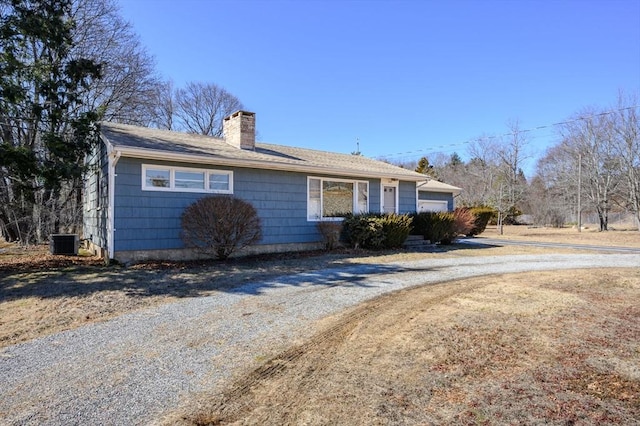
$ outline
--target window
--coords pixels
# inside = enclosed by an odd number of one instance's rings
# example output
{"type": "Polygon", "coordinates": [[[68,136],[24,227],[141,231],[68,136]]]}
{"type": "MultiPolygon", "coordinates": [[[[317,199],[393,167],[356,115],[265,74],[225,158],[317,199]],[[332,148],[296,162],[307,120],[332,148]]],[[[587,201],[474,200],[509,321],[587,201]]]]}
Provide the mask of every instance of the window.
{"type": "Polygon", "coordinates": [[[365,213],[369,211],[368,198],[368,182],[333,179],[312,178],[308,178],[308,220],[337,220],[342,218],[346,213],[365,213]]]}
{"type": "Polygon", "coordinates": [[[176,170],[175,173],[175,188],[195,189],[204,190],[205,186],[205,172],[192,172],[188,171],[176,170]]]}
{"type": "Polygon", "coordinates": [[[233,193],[232,182],[233,172],[229,171],[196,169],[158,166],[148,165],[142,165],[142,190],[165,191],[198,192],[225,193],[233,193]]]}
{"type": "Polygon", "coordinates": [[[210,190],[220,191],[225,192],[230,192],[230,178],[231,174],[228,172],[215,172],[211,171],[213,172],[209,172],[209,186],[210,190]]]}
{"type": "Polygon", "coordinates": [[[369,211],[368,200],[368,182],[358,182],[357,185],[358,190],[357,197],[357,213],[365,213],[369,211]]]}
{"type": "Polygon", "coordinates": [[[354,183],[350,182],[334,181],[324,180],[322,183],[322,217],[339,217],[346,213],[353,213],[354,183]]]}
{"type": "Polygon", "coordinates": [[[170,184],[170,170],[168,169],[165,170],[161,169],[147,169],[145,174],[146,184],[147,187],[164,188],[169,188],[170,184]]]}

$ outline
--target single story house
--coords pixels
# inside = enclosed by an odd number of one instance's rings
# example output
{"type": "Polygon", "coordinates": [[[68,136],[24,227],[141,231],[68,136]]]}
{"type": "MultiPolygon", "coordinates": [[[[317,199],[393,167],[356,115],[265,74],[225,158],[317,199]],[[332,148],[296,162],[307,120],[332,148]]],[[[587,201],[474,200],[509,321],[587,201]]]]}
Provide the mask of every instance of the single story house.
{"type": "Polygon", "coordinates": [[[317,227],[318,221],[335,220],[335,212],[392,212],[401,213],[429,210],[452,210],[459,188],[431,180],[422,174],[362,156],[337,153],[255,142],[255,113],[239,111],[224,119],[224,138],[219,138],[112,123],[101,124],[101,142],[88,160],[91,167],[85,180],[84,217],[83,237],[95,251],[109,258],[124,262],[152,259],[185,259],[194,257],[195,252],[185,248],[181,239],[181,216],[185,208],[202,197],[218,194],[231,194],[250,203],[256,208],[262,223],[262,241],[247,250],[252,253],[301,250],[321,247],[322,239],[317,227]]]}

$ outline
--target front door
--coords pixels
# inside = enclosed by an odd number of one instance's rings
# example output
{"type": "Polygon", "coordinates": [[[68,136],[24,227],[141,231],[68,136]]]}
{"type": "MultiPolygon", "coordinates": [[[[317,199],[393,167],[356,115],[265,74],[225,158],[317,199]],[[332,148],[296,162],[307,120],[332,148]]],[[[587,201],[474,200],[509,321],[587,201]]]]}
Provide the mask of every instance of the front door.
{"type": "Polygon", "coordinates": [[[384,213],[396,213],[396,187],[392,186],[384,186],[383,210],[384,213]]]}

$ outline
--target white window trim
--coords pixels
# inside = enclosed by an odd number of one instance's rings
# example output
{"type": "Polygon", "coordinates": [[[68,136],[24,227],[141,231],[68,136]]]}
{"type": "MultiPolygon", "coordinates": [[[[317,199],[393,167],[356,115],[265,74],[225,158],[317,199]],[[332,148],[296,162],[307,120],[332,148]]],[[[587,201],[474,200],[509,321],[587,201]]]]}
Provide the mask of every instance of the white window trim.
{"type": "Polygon", "coordinates": [[[330,221],[341,221],[345,219],[342,217],[311,217],[310,204],[310,180],[320,180],[320,208],[322,212],[323,201],[323,193],[322,189],[324,181],[341,182],[352,183],[354,186],[354,192],[352,202],[353,207],[358,207],[358,183],[364,183],[367,187],[366,211],[370,212],[370,188],[369,181],[363,180],[355,180],[335,178],[311,176],[307,176],[307,221],[313,222],[330,221]]]}
{"type": "Polygon", "coordinates": [[[183,167],[166,166],[154,164],[142,164],[142,172],[141,181],[143,191],[176,192],[207,193],[229,194],[233,194],[233,171],[212,169],[203,169],[183,167]],[[204,173],[204,188],[175,188],[175,177],[176,171],[183,172],[200,173],[204,173]],[[146,172],[148,169],[169,170],[169,187],[164,187],[146,186],[146,172]],[[210,182],[209,176],[213,174],[225,174],[229,176],[229,190],[218,190],[209,188],[210,182]]]}

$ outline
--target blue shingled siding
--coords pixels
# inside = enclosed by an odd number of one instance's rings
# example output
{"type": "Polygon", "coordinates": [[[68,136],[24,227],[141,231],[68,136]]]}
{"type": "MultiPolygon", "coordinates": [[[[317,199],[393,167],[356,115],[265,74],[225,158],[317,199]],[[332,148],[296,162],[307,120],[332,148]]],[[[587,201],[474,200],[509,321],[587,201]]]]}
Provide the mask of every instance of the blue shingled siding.
{"type": "Polygon", "coordinates": [[[98,144],[87,158],[87,163],[89,167],[84,177],[83,206],[83,238],[88,239],[96,245],[106,249],[107,245],[107,224],[108,202],[108,163],[107,159],[106,148],[104,144],[98,144]]]}
{"type": "Polygon", "coordinates": [[[263,235],[262,244],[304,243],[319,241],[319,236],[315,223],[307,222],[307,176],[299,173],[274,171],[254,169],[235,169],[234,174],[234,194],[238,197],[249,202],[255,207],[262,222],[263,235]]]}
{"type": "Polygon", "coordinates": [[[406,182],[400,181],[398,190],[399,192],[398,198],[399,200],[398,211],[400,214],[407,213],[411,213],[416,211],[416,182],[406,182]]]}
{"type": "MultiPolygon", "coordinates": [[[[180,217],[185,207],[194,202],[206,194],[178,192],[142,191],[141,161],[127,158],[121,158],[116,167],[114,211],[115,233],[115,251],[179,248],[183,246],[180,237],[180,217]]],[[[155,162],[152,164],[167,165],[173,165],[170,163],[155,162]]]]}
{"type": "Polygon", "coordinates": [[[418,199],[421,200],[447,201],[448,209],[449,211],[453,211],[454,207],[454,199],[452,193],[442,193],[436,192],[424,191],[418,190],[418,199]]]}
{"type": "MultiPolygon", "coordinates": [[[[141,174],[142,164],[150,164],[172,166],[192,166],[183,164],[167,162],[151,162],[125,158],[121,158],[118,164],[115,189],[115,251],[182,248],[180,217],[185,208],[196,200],[209,194],[181,192],[143,191],[141,174]]],[[[301,173],[242,168],[210,167],[219,170],[233,170],[234,196],[251,203],[257,210],[262,222],[263,234],[262,244],[311,243],[321,241],[316,222],[307,221],[307,174],[301,173]]],[[[380,211],[380,180],[369,180],[370,211],[380,211]]],[[[406,211],[415,211],[415,184],[410,183],[401,183],[404,203],[412,207],[406,211]]],[[[192,165],[198,168],[208,168],[200,165],[192,165]]],[[[331,177],[353,179],[339,176],[331,177]]]]}

